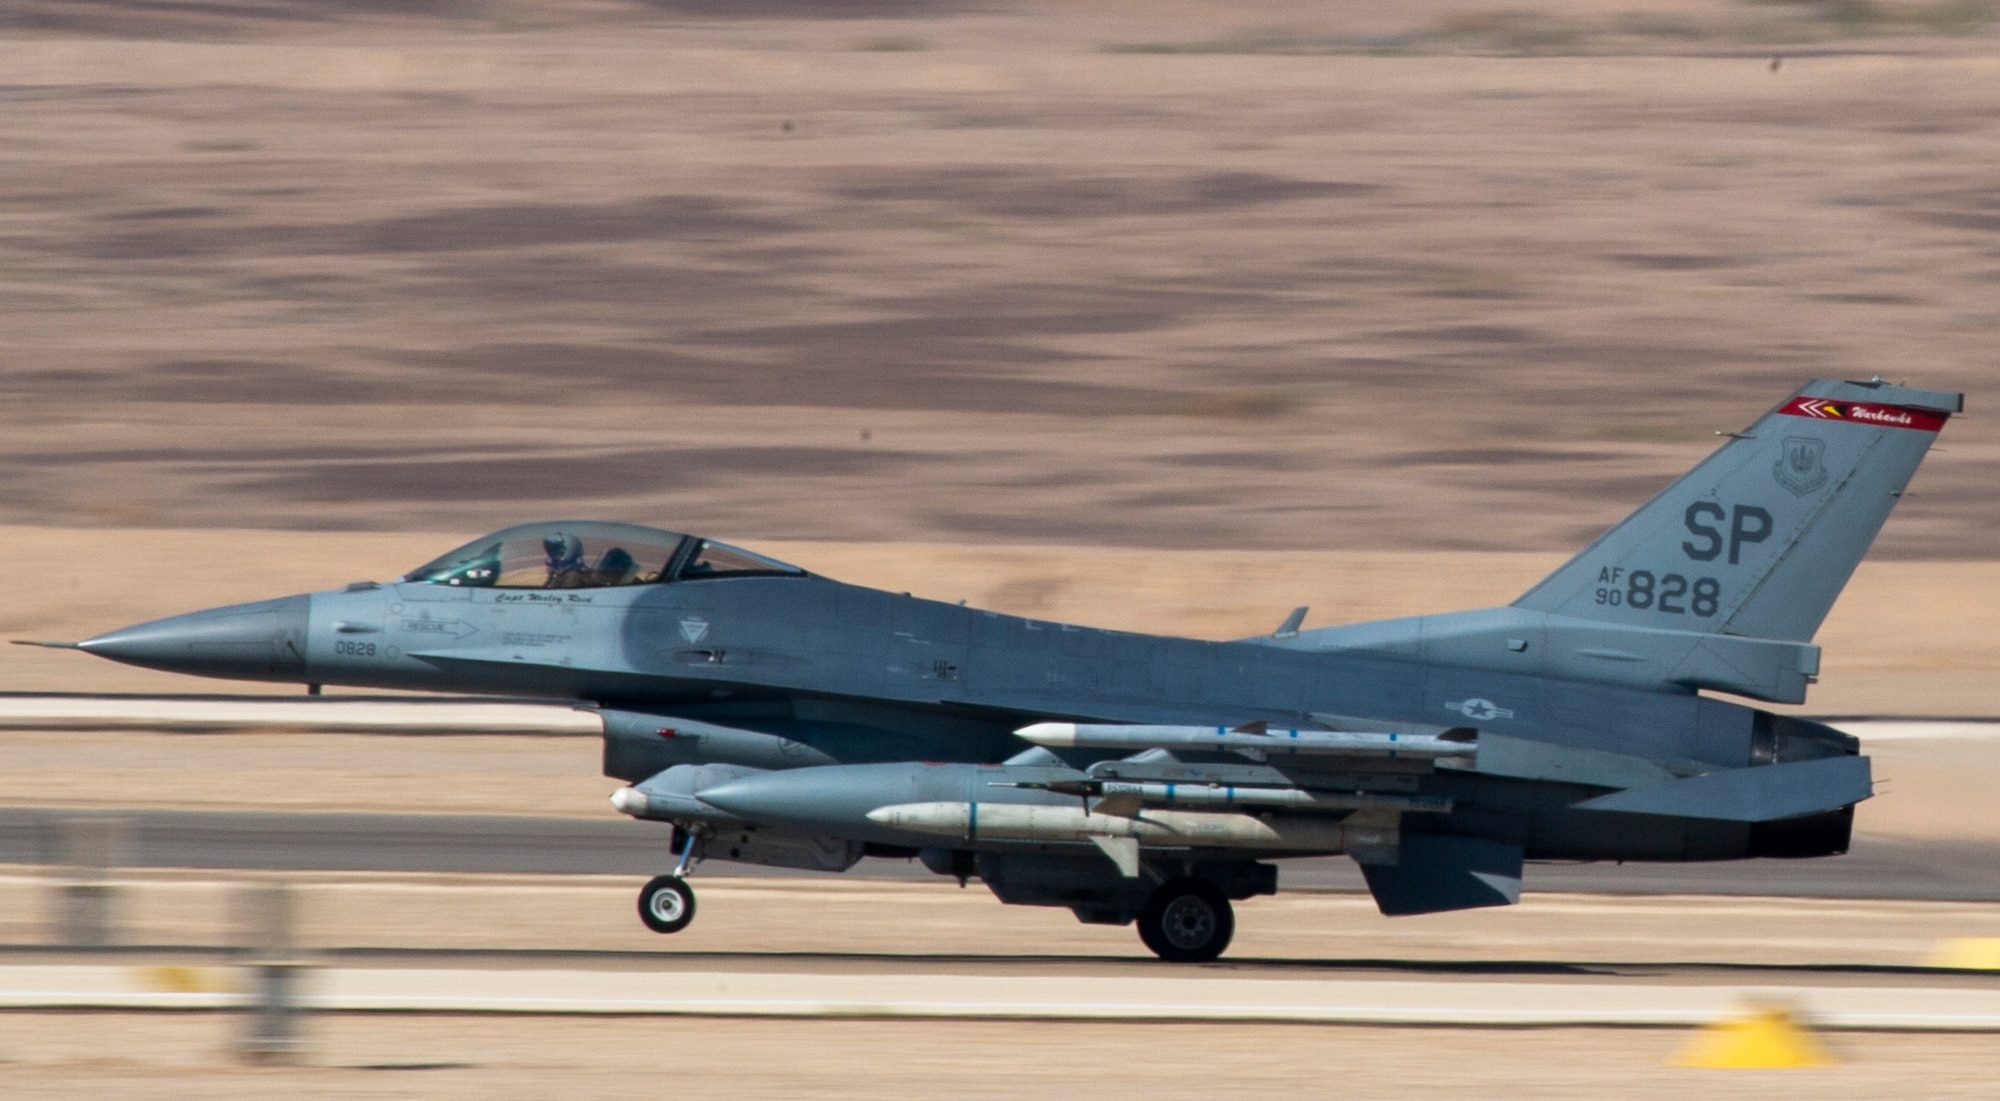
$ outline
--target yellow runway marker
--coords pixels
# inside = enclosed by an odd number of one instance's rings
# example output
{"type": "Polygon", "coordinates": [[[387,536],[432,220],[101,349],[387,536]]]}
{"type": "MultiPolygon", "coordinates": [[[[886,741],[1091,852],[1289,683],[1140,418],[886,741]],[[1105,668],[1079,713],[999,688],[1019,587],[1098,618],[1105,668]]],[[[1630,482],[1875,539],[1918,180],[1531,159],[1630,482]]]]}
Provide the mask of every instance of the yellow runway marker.
{"type": "Polygon", "coordinates": [[[1969,937],[1944,940],[1924,961],[1924,966],[1967,970],[2000,970],[2000,937],[1969,937]]]}
{"type": "Polygon", "coordinates": [[[1827,1066],[1838,1062],[1820,1044],[1789,1008],[1767,1005],[1705,1027],[1672,1061],[1678,1066],[1713,1069],[1776,1069],[1827,1066]]]}
{"type": "Polygon", "coordinates": [[[141,968],[137,973],[141,983],[146,989],[170,993],[228,993],[233,989],[227,974],[220,969],[167,965],[141,968]]]}

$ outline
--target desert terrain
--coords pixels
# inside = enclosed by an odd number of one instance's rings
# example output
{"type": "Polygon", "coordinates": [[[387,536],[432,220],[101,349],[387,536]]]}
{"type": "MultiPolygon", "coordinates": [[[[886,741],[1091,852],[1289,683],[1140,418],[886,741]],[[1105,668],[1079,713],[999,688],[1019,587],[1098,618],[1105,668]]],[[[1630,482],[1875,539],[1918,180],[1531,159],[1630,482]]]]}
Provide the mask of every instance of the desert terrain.
{"type": "MultiPolygon", "coordinates": [[[[25,526],[471,532],[543,515],[603,515],[732,538],[1237,549],[1556,552],[1576,548],[1808,376],[1882,376],[1972,394],[1877,547],[1880,559],[1991,559],[2000,533],[2000,434],[1979,414],[2000,324],[2000,70],[1989,3],[1559,0],[1497,12],[1483,0],[1195,3],[1057,0],[432,0],[423,4],[16,0],[0,18],[0,318],[0,522],[25,526]]],[[[156,565],[106,546],[102,573],[144,572],[156,565]]]]}
{"type": "Polygon", "coordinates": [[[608,1097],[670,1084],[677,1097],[786,1101],[808,1081],[814,1097],[862,1100],[894,1095],[1004,1098],[1069,1095],[1086,1081],[1094,1094],[1117,1101],[1198,1101],[1225,1092],[1310,1096],[1336,1087],[1343,1098],[1389,1098],[1466,1089],[1466,1066],[1477,1066],[1479,1088],[1488,1096],[1551,1098],[1780,1098],[1871,1099],[1919,1087],[1925,1097],[1990,1097],[1992,1040],[1970,1034],[1856,1034],[1831,1041],[1846,1065],[1800,1070],[1734,1072],[1663,1067],[1688,1041],[1679,1031],[1612,1029],[1460,1030],[1252,1025],[1233,1028],[1220,1046],[1211,1026],[973,1022],[769,1021],[361,1016],[326,1020],[319,1031],[316,1065],[296,1068],[231,1066],[227,1061],[240,1022],[219,1015],[93,1015],[84,1031],[73,1014],[10,1017],[13,1047],[41,1054],[0,1068],[9,1096],[40,1101],[101,1089],[172,1099],[264,1099],[276,1093],[299,1099],[414,1096],[534,1101],[554,1095],[608,1097]],[[120,1037],[116,1055],[103,1053],[99,1041],[110,1032],[120,1037]]]}

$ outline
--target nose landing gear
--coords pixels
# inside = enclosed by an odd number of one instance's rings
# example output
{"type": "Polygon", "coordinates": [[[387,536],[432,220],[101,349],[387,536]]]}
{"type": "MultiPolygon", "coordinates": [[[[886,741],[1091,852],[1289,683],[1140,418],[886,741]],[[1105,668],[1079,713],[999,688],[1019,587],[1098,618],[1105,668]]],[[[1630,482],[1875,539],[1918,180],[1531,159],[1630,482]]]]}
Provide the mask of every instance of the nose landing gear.
{"type": "Polygon", "coordinates": [[[650,880],[639,894],[638,909],[641,921],[655,933],[669,934],[677,932],[688,926],[694,918],[696,905],[694,893],[686,881],[676,875],[661,875],[650,880]]]}
{"type": "Polygon", "coordinates": [[[684,834],[679,861],[673,873],[654,877],[642,889],[638,897],[638,911],[642,923],[656,933],[667,934],[679,932],[692,922],[696,911],[695,894],[685,878],[692,861],[698,835],[688,829],[684,834]]]}

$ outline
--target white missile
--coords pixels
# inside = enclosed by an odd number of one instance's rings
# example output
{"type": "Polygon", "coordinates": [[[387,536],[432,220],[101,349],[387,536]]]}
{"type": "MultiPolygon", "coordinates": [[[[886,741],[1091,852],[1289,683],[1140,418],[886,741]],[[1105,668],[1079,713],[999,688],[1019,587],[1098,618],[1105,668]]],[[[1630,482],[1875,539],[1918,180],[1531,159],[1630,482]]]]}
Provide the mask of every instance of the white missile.
{"type": "Polygon", "coordinates": [[[1252,807],[1265,807],[1328,811],[1364,809],[1424,813],[1449,813],[1453,807],[1453,799],[1440,795],[1356,793],[1267,786],[1243,786],[1195,782],[1137,782],[1094,780],[1060,781],[993,783],[989,786],[1034,789],[1098,800],[1092,806],[1094,813],[1129,816],[1142,807],[1173,807],[1225,810],[1252,807]]]}
{"type": "Polygon", "coordinates": [[[1016,735],[1035,744],[1055,748],[1077,747],[1137,750],[1153,748],[1215,752],[1238,752],[1260,757],[1275,755],[1322,756],[1359,756],[1427,759],[1474,756],[1476,749],[1473,732],[1448,731],[1445,735],[1240,728],[1128,724],[1084,724],[1046,721],[1021,728],[1016,735]]]}
{"type": "Polygon", "coordinates": [[[966,840],[1094,841],[1099,838],[1129,838],[1149,846],[1339,853],[1354,847],[1394,847],[1398,840],[1398,828],[1373,815],[1359,814],[1340,822],[1324,818],[1263,818],[1241,814],[1149,810],[1142,818],[1088,812],[1079,807],[1001,803],[931,802],[884,806],[866,814],[870,821],[893,828],[966,840]]]}

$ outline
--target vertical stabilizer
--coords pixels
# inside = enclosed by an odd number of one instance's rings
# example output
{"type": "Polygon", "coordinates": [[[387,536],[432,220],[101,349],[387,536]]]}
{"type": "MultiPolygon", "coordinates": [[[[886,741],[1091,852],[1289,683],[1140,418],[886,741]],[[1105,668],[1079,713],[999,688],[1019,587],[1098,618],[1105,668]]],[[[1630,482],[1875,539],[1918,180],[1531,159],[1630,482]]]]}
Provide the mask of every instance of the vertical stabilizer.
{"type": "Polygon", "coordinates": [[[1804,642],[1810,640],[1870,545],[1949,414],[1962,410],[1962,395],[1886,384],[1821,379],[1806,385],[1516,601],[1517,608],[1609,624],[1804,642]]]}

